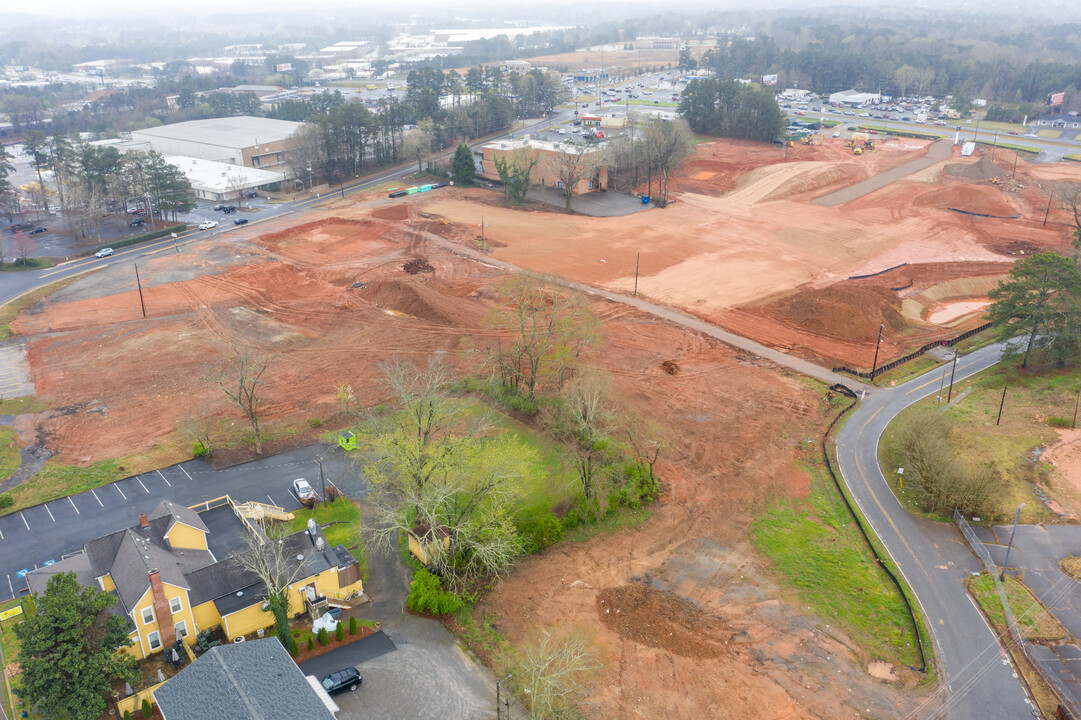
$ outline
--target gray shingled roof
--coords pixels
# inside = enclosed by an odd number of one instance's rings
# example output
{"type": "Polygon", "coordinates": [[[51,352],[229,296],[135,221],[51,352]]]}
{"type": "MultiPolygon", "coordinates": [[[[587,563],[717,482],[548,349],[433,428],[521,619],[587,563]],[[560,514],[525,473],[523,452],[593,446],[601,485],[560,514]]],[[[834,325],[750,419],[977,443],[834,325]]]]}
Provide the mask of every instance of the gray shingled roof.
{"type": "Polygon", "coordinates": [[[75,572],[78,583],[98,587],[92,571],[89,557],[84,553],[80,553],[69,558],[59,561],[52,565],[34,570],[26,575],[26,579],[31,592],[35,594],[44,594],[49,580],[54,575],[66,572],[75,572]]]}
{"type": "Polygon", "coordinates": [[[174,522],[178,521],[206,533],[210,532],[206,526],[195,511],[187,507],[172,502],[168,500],[163,500],[148,517],[151,521],[161,517],[169,516],[173,519],[170,523],[164,534],[168,534],[174,522]]]}
{"type": "Polygon", "coordinates": [[[334,716],[306,680],[303,673],[276,638],[258,640],[214,647],[154,692],[154,697],[165,720],[298,720],[334,720],[334,716]]]}

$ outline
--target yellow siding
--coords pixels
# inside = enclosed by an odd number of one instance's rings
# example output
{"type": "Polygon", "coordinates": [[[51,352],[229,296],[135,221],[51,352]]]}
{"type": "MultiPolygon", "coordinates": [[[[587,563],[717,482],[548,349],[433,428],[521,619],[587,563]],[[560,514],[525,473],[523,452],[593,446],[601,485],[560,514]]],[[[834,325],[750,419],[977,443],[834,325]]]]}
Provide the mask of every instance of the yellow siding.
{"type": "MultiPolygon", "coordinates": [[[[411,553],[422,563],[426,565],[430,564],[432,560],[425,548],[420,544],[414,536],[410,533],[408,536],[408,546],[411,553]]],[[[443,537],[439,544],[445,551],[449,546],[449,537],[443,537]]]]}
{"type": "MultiPolygon", "coordinates": [[[[147,625],[142,623],[142,609],[148,607],[153,607],[153,592],[149,587],[134,608],[134,619],[136,626],[136,631],[131,636],[135,644],[139,648],[137,657],[142,657],[146,654],[156,653],[164,649],[164,645],[155,650],[150,650],[148,637],[151,632],[160,631],[158,619],[155,614],[155,620],[147,625]]],[[[180,612],[173,615],[171,619],[173,625],[181,621],[185,622],[188,634],[186,642],[192,642],[196,633],[203,628],[195,622],[195,617],[189,603],[187,590],[167,583],[163,583],[163,590],[166,598],[180,597],[182,605],[180,612]]]]}
{"type": "Polygon", "coordinates": [[[141,708],[143,699],[148,699],[151,703],[157,705],[152,693],[166,683],[158,683],[146,689],[136,693],[127,698],[123,698],[117,701],[118,715],[122,717],[125,711],[130,712],[133,717],[142,717],[138,712],[141,708]]]}
{"type": "Polygon", "coordinates": [[[251,606],[227,615],[222,618],[223,629],[229,641],[238,636],[256,632],[260,628],[267,628],[274,625],[273,615],[268,611],[262,611],[262,601],[251,606]]]}
{"type": "Polygon", "coordinates": [[[174,548],[208,550],[206,536],[203,532],[182,523],[176,522],[170,529],[166,537],[170,545],[174,548]]]}
{"type": "Polygon", "coordinates": [[[200,631],[220,625],[222,620],[212,600],[199,605],[194,608],[194,613],[195,623],[199,631],[200,631]]]}
{"type": "Polygon", "coordinates": [[[102,589],[107,592],[111,592],[115,590],[115,585],[110,575],[107,574],[98,579],[102,589]]]}

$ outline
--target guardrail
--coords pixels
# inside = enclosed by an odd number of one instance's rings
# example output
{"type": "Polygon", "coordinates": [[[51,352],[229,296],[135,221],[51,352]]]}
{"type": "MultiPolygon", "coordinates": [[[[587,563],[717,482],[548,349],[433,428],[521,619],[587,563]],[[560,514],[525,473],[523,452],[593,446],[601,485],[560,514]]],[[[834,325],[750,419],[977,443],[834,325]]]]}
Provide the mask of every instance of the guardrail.
{"type": "Polygon", "coordinates": [[[991,327],[991,323],[985,323],[948,340],[936,341],[928,343],[917,350],[903,357],[877,367],[873,372],[862,372],[845,366],[833,367],[833,372],[850,374],[859,379],[873,380],[878,376],[924,354],[934,347],[951,346],[991,327]]]}
{"type": "Polygon", "coordinates": [[[1003,585],[999,578],[999,569],[992,559],[985,545],[976,535],[961,513],[955,509],[953,515],[955,523],[971,549],[983,563],[986,570],[992,577],[1005,615],[1009,639],[1020,650],[1051,689],[1060,705],[1065,706],[1075,716],[1081,715],[1081,707],[1071,701],[1071,694],[1054,673],[1045,672],[1042,664],[1031,649],[1031,645],[1023,636],[1018,626],[1003,585]]]}

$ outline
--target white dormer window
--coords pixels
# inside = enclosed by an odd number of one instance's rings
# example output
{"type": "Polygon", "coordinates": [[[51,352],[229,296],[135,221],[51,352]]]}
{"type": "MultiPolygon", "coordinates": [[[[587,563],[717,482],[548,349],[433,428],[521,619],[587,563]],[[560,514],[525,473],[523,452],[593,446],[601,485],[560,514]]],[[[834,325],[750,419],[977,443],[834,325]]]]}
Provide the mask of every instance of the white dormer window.
{"type": "Polygon", "coordinates": [[[141,612],[144,625],[153,623],[155,619],[153,609],[152,607],[144,607],[141,612]]]}

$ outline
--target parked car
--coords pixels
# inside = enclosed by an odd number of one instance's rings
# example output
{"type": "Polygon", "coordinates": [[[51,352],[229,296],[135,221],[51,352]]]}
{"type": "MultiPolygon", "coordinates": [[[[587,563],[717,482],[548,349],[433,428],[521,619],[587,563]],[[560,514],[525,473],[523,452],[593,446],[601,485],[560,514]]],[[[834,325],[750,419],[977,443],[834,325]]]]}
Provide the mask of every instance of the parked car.
{"type": "Polygon", "coordinates": [[[30,230],[29,234],[32,235],[45,233],[47,232],[47,228],[39,226],[30,230]]]}
{"type": "Polygon", "coordinates": [[[219,222],[211,220],[212,221],[205,221],[199,225],[199,230],[206,230],[214,228],[219,226],[219,222]]]}
{"type": "Polygon", "coordinates": [[[292,486],[295,493],[302,502],[306,500],[312,501],[318,499],[318,494],[303,477],[298,479],[294,480],[292,486]]]}
{"type": "Polygon", "coordinates": [[[136,208],[138,209],[131,210],[130,213],[132,215],[144,215],[146,214],[146,210],[141,208],[136,208]]]}
{"type": "Polygon", "coordinates": [[[248,218],[238,218],[234,220],[234,224],[237,225],[241,225],[246,224],[250,221],[249,220],[248,218]]]}
{"type": "Polygon", "coordinates": [[[341,608],[332,606],[327,609],[325,614],[329,615],[336,620],[340,619],[342,612],[341,608]]]}
{"type": "Polygon", "coordinates": [[[114,255],[114,250],[111,248],[103,248],[95,253],[95,258],[102,258],[114,255]]]}
{"type": "Polygon", "coordinates": [[[253,199],[259,196],[258,195],[257,193],[253,191],[249,191],[243,195],[244,198],[249,199],[253,199]]]}
{"type": "Polygon", "coordinates": [[[13,233],[31,229],[34,227],[32,223],[15,223],[10,228],[13,233]]]}
{"type": "Polygon", "coordinates": [[[358,672],[354,667],[348,667],[329,674],[322,679],[322,685],[329,695],[333,695],[347,690],[351,692],[356,690],[362,683],[362,678],[358,672]]]}
{"type": "Polygon", "coordinates": [[[833,138],[839,138],[841,134],[839,131],[834,131],[832,135],[833,138]]]}
{"type": "Polygon", "coordinates": [[[218,211],[222,210],[227,206],[223,204],[218,204],[213,207],[213,211],[218,211]]]}
{"type": "Polygon", "coordinates": [[[129,227],[137,227],[141,226],[145,224],[145,220],[140,217],[137,217],[129,223],[129,227]]]}
{"type": "Polygon", "coordinates": [[[229,205],[222,208],[222,213],[229,214],[234,213],[238,210],[236,206],[229,205]]]}

